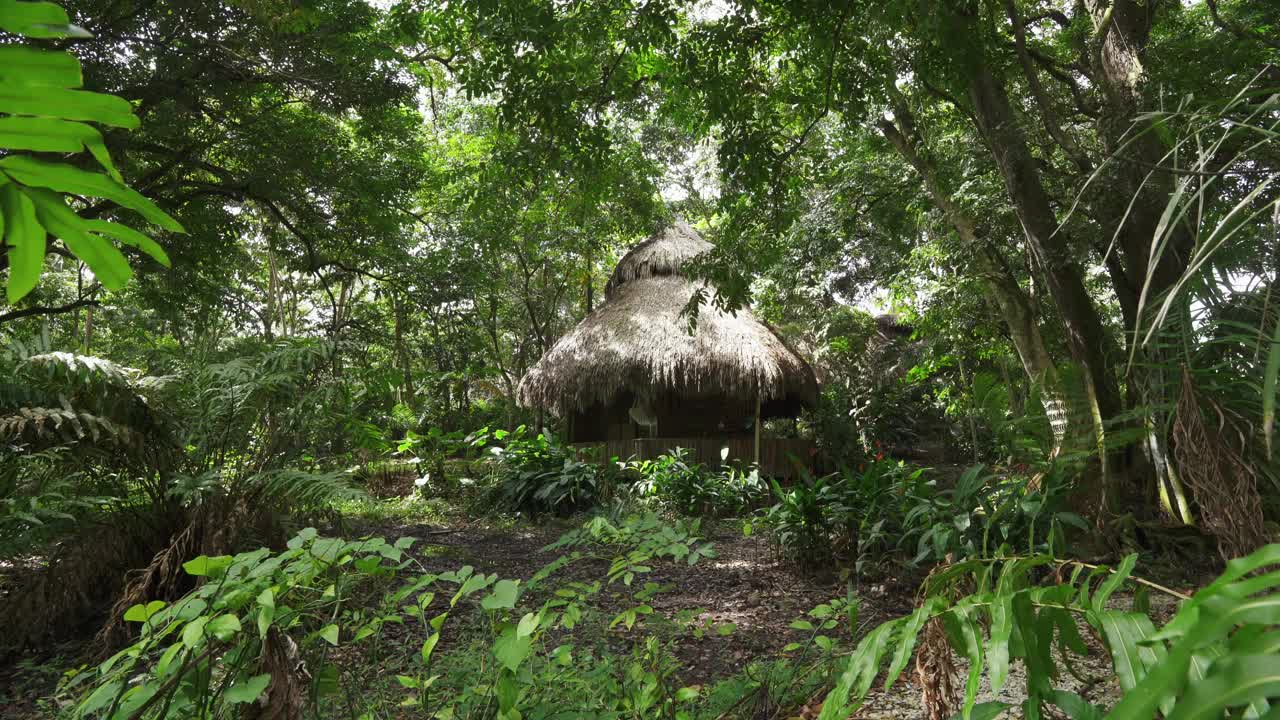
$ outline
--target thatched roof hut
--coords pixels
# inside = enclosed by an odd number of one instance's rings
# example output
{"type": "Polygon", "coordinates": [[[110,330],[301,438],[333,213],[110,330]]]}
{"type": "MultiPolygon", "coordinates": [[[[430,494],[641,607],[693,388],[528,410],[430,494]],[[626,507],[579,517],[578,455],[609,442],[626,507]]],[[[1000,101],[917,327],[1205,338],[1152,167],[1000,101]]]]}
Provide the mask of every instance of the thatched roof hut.
{"type": "Polygon", "coordinates": [[[713,248],[685,223],[676,223],[630,250],[618,264],[606,287],[606,301],[550,349],[519,383],[519,403],[569,416],[573,441],[621,440],[650,435],[697,437],[751,433],[757,410],[761,417],[792,416],[816,399],[816,382],[812,368],[771,329],[745,308],[729,315],[708,304],[701,307],[693,334],[682,312],[695,291],[706,286],[680,274],[683,263],[713,248]]]}

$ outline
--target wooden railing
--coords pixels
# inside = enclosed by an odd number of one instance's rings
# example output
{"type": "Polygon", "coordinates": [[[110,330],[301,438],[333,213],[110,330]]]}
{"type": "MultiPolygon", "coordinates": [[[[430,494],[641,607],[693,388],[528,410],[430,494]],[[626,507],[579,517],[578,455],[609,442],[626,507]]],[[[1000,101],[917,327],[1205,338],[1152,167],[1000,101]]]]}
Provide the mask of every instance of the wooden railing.
{"type": "MultiPolygon", "coordinates": [[[[648,438],[586,443],[578,443],[573,446],[588,451],[598,460],[653,459],[677,447],[689,450],[689,460],[711,467],[718,467],[723,463],[748,467],[754,460],[754,440],[751,436],[720,438],[648,438]]],[[[796,464],[813,471],[814,445],[810,440],[794,438],[762,438],[760,446],[760,467],[763,475],[784,478],[796,476],[796,464]]]]}

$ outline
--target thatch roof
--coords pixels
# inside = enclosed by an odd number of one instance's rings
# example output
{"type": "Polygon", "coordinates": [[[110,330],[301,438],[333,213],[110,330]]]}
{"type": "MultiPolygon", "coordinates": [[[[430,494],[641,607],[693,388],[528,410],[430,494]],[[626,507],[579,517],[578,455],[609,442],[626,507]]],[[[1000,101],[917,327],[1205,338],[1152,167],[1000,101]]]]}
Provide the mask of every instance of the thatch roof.
{"type": "Polygon", "coordinates": [[[701,284],[678,274],[682,263],[712,248],[684,223],[677,223],[633,248],[620,261],[607,286],[607,300],[553,346],[524,377],[517,392],[521,405],[557,411],[585,409],[596,404],[609,404],[623,391],[651,395],[663,392],[697,395],[723,395],[740,399],[754,399],[758,388],[769,414],[783,414],[815,402],[817,390],[813,369],[775,333],[744,307],[732,316],[706,304],[699,311],[696,332],[689,334],[687,319],[680,314],[701,284]]]}

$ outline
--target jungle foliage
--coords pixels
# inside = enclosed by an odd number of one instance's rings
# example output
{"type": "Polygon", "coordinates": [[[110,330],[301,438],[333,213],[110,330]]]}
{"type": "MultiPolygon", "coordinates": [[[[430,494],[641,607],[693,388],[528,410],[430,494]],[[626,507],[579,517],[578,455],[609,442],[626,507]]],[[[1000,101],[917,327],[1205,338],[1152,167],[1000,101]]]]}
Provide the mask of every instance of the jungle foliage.
{"type": "Polygon", "coordinates": [[[1280,381],[1280,185],[1280,5],[1262,0],[941,0],[937,2],[406,0],[0,1],[0,426],[0,661],[41,658],[62,641],[76,650],[41,709],[48,716],[100,718],[503,717],[848,717],[877,683],[891,687],[913,664],[927,717],[1273,717],[1279,499],[1275,428],[1280,381]],[[602,303],[609,271],[628,246],[679,217],[716,245],[689,270],[712,285],[686,309],[692,332],[702,302],[732,310],[748,303],[815,367],[822,396],[798,418],[769,421],[766,434],[810,440],[818,450],[788,479],[763,477],[759,468],[698,463],[680,448],[652,458],[604,457],[565,442],[568,420],[517,404],[519,379],[565,332],[602,303]],[[811,636],[709,687],[684,684],[673,644],[681,635],[735,632],[694,609],[662,611],[655,567],[715,561],[710,535],[761,535],[780,566],[843,577],[850,589],[790,625],[811,636]],[[457,512],[469,522],[572,525],[533,578],[500,578],[468,566],[428,573],[414,541],[352,536],[360,514],[397,512],[457,512]],[[1063,689],[1061,672],[1095,645],[1109,652],[1121,696],[1105,706],[1063,689]],[[871,625],[858,617],[868,580],[911,578],[911,613],[871,625]],[[1218,578],[1193,593],[1169,588],[1147,571],[1191,564],[1218,578]],[[978,702],[978,685],[1003,686],[1014,661],[1026,671],[1018,707],[978,702]],[[366,697],[350,689],[377,680],[344,659],[347,649],[397,670],[366,697]],[[1177,608],[1152,612],[1153,593],[1177,608]],[[601,598],[628,595],[620,612],[601,598]]]}

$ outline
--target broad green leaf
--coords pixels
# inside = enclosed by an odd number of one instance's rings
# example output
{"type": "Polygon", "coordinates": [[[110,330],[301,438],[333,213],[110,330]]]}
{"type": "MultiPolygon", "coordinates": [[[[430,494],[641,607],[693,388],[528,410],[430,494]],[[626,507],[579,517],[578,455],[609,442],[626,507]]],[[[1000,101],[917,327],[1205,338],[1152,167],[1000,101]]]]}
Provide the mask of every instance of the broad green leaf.
{"type": "Polygon", "coordinates": [[[1029,695],[1034,699],[1038,699],[1051,690],[1051,681],[1054,675],[1050,649],[1045,642],[1046,633],[1040,628],[1046,623],[1050,623],[1050,634],[1052,629],[1051,620],[1045,616],[1043,611],[1037,612],[1032,597],[1032,592],[1024,590],[1014,594],[1011,601],[1011,607],[1021,644],[1020,653],[1024,659],[1027,669],[1027,683],[1029,695]]]}
{"type": "Polygon", "coordinates": [[[151,201],[132,189],[103,174],[84,170],[65,164],[53,163],[22,155],[12,155],[0,159],[0,170],[16,181],[29,186],[46,188],[59,192],[107,199],[123,207],[134,210],[153,223],[174,232],[184,232],[181,225],[151,201]]]}
{"type": "Polygon", "coordinates": [[[517,635],[522,637],[532,635],[539,625],[540,616],[534,613],[527,613],[520,621],[517,627],[517,635]]]}
{"type": "Polygon", "coordinates": [[[424,664],[429,663],[434,649],[441,636],[439,632],[434,633],[424,642],[420,652],[421,659],[424,664]]]}
{"type": "Polygon", "coordinates": [[[1179,691],[1191,658],[1190,647],[1179,653],[1172,662],[1163,642],[1150,641],[1156,632],[1148,616],[1117,611],[1091,613],[1101,627],[1121,686],[1127,695],[1143,696],[1151,699],[1167,714],[1173,703],[1173,696],[1179,691]],[[1155,681],[1147,682],[1154,671],[1159,671],[1159,678],[1167,671],[1174,682],[1155,681]],[[1179,668],[1175,674],[1173,668],[1179,668]]]}
{"type": "MultiPolygon", "coordinates": [[[[106,707],[119,693],[123,685],[122,681],[112,681],[98,686],[76,710],[81,717],[92,717],[97,711],[106,707]]],[[[4,12],[0,9],[0,15],[4,12]]]]}
{"type": "Polygon", "coordinates": [[[920,632],[924,625],[932,616],[935,609],[942,602],[940,597],[934,596],[913,612],[902,624],[902,628],[898,640],[898,646],[891,661],[886,675],[885,690],[888,691],[904,671],[911,657],[920,632]]]}
{"type": "Polygon", "coordinates": [[[235,683],[223,693],[223,702],[229,705],[252,702],[256,701],[266,689],[270,682],[270,674],[261,674],[235,683]]]}
{"type": "Polygon", "coordinates": [[[155,667],[155,675],[162,678],[166,676],[176,656],[183,650],[184,646],[180,641],[170,646],[162,655],[155,667]]]}
{"type": "Polygon", "coordinates": [[[69,33],[58,29],[70,25],[67,13],[58,5],[48,2],[30,2],[23,0],[0,0],[0,28],[8,32],[32,38],[50,38],[63,37],[69,33]]]}
{"type": "Polygon", "coordinates": [[[484,609],[493,610],[505,608],[509,609],[514,608],[518,593],[519,580],[500,580],[495,584],[491,593],[482,600],[481,604],[484,609]]]}
{"type": "Polygon", "coordinates": [[[258,612],[256,623],[261,638],[265,638],[274,619],[275,611],[274,606],[262,606],[258,612]]]}
{"type": "Polygon", "coordinates": [[[59,51],[42,50],[20,45],[0,46],[0,83],[59,88],[77,88],[83,85],[79,61],[72,55],[59,51]]]}
{"type": "MultiPolygon", "coordinates": [[[[162,248],[148,236],[121,224],[103,220],[87,220],[84,224],[87,229],[110,237],[123,244],[135,247],[166,267],[171,267],[170,259],[162,248]]],[[[400,551],[396,550],[397,556],[400,551]]]]}
{"type": "Polygon", "coordinates": [[[1247,655],[1222,657],[1214,661],[1206,678],[1201,682],[1188,688],[1186,693],[1167,716],[1171,720],[1204,720],[1222,718],[1224,709],[1249,705],[1259,700],[1280,697],[1280,655],[1247,655]]]}
{"type": "Polygon", "coordinates": [[[8,302],[15,303],[32,290],[38,282],[43,266],[46,249],[46,230],[38,223],[33,202],[15,184],[6,182],[0,188],[0,212],[3,216],[5,242],[8,246],[9,276],[6,290],[8,302]]]}
{"type": "Polygon", "coordinates": [[[140,123],[129,102],[121,98],[107,94],[78,90],[5,84],[0,86],[0,112],[10,114],[95,122],[131,130],[139,127],[140,123]]]}
{"type": "Polygon", "coordinates": [[[336,624],[329,624],[320,630],[318,634],[320,637],[335,647],[339,644],[339,626],[336,624]]]}
{"type": "Polygon", "coordinates": [[[83,220],[68,208],[59,194],[32,187],[26,191],[36,208],[36,215],[41,224],[65,243],[68,249],[89,267],[105,288],[118,290],[124,287],[133,275],[127,261],[117,248],[110,243],[85,231],[83,220]]]}
{"type": "Polygon", "coordinates": [[[126,611],[123,618],[126,622],[145,622],[166,606],[166,602],[157,600],[147,603],[145,606],[140,604],[133,606],[126,611]]]}
{"type": "Polygon", "coordinates": [[[990,608],[991,617],[990,634],[987,650],[987,663],[989,669],[992,693],[998,693],[1008,678],[1009,670],[1009,645],[1013,627],[1014,614],[1012,604],[1012,596],[1002,588],[992,600],[990,608]]]}
{"type": "Polygon", "coordinates": [[[894,632],[901,620],[893,620],[884,623],[874,629],[861,640],[851,656],[845,670],[841,674],[835,686],[825,697],[819,720],[841,720],[847,717],[862,701],[879,671],[880,662],[887,650],[894,632]]]}
{"type": "Polygon", "coordinates": [[[228,640],[237,633],[241,631],[242,627],[238,617],[233,614],[222,614],[209,621],[206,626],[206,632],[223,641],[228,640]]]}
{"type": "Polygon", "coordinates": [[[183,564],[183,569],[190,575],[199,577],[208,576],[212,577],[229,567],[233,559],[231,556],[222,556],[210,557],[202,555],[183,564]]]}
{"type": "Polygon", "coordinates": [[[1105,610],[1105,603],[1116,590],[1120,588],[1124,581],[1128,579],[1133,570],[1137,560],[1137,553],[1125,557],[1113,572],[1101,584],[1091,600],[1092,607],[1097,613],[1105,610]]]}
{"type": "Polygon", "coordinates": [[[513,628],[508,628],[493,645],[493,655],[508,669],[515,672],[530,653],[532,640],[529,636],[519,636],[513,628]]]}
{"type": "Polygon", "coordinates": [[[954,635],[962,640],[962,652],[969,661],[969,671],[966,683],[962,715],[966,720],[970,719],[975,703],[983,668],[984,648],[982,633],[974,616],[975,612],[972,607],[961,604],[952,608],[941,616],[951,628],[954,635]]]}
{"type": "Polygon", "coordinates": [[[0,148],[44,152],[77,153],[87,148],[116,182],[123,182],[106,148],[101,133],[91,126],[83,123],[49,118],[7,117],[0,119],[0,148]]]}
{"type": "Polygon", "coordinates": [[[198,647],[205,635],[205,626],[209,620],[209,616],[201,616],[190,622],[184,627],[182,635],[182,642],[187,648],[192,649],[198,647]]]}

